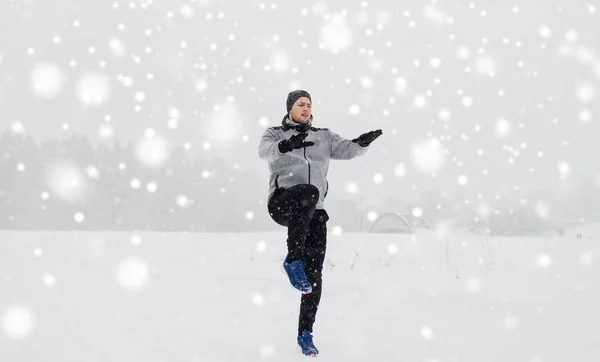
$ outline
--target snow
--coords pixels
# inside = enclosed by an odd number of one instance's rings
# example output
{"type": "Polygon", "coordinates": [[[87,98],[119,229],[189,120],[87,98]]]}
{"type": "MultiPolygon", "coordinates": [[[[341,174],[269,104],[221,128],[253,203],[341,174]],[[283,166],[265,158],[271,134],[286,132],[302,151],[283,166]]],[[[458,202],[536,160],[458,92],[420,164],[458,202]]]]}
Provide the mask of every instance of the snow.
{"type": "Polygon", "coordinates": [[[596,98],[596,86],[592,83],[586,82],[582,82],[576,86],[576,92],[575,90],[576,99],[583,104],[592,103],[596,98]]]}
{"type": "Polygon", "coordinates": [[[225,145],[229,144],[240,137],[243,133],[244,125],[236,109],[232,99],[228,99],[225,103],[214,105],[212,113],[204,126],[207,137],[217,145],[225,145]]]}
{"type": "Polygon", "coordinates": [[[100,177],[100,173],[98,169],[92,165],[89,165],[85,167],[85,171],[90,178],[93,179],[97,179],[100,177]]]}
{"type": "Polygon", "coordinates": [[[593,115],[591,111],[587,109],[584,109],[579,112],[578,117],[581,122],[587,123],[593,120],[593,115]]]}
{"type": "Polygon", "coordinates": [[[88,190],[89,184],[81,167],[74,163],[64,161],[66,162],[57,163],[52,165],[48,165],[47,169],[46,180],[47,185],[51,192],[63,200],[74,204],[83,200],[88,194],[88,190]]]}
{"type": "Polygon", "coordinates": [[[78,81],[76,87],[77,94],[79,101],[88,106],[98,106],[108,101],[110,94],[110,82],[106,76],[97,72],[90,72],[83,75],[78,81]]]}
{"type": "Polygon", "coordinates": [[[183,195],[178,195],[176,198],[176,203],[182,208],[188,208],[191,204],[192,202],[187,196],[183,195]]]}
{"type": "Polygon", "coordinates": [[[11,306],[6,309],[2,315],[1,323],[2,327],[2,332],[8,336],[15,339],[21,339],[29,336],[33,331],[35,327],[35,318],[29,310],[22,306],[17,305],[15,306],[11,306]]]}
{"type": "Polygon", "coordinates": [[[514,219],[525,224],[599,221],[600,169],[590,156],[599,153],[598,93],[597,4],[587,1],[554,3],[536,2],[351,2],[320,0],[310,3],[191,0],[175,3],[155,0],[64,3],[13,0],[0,5],[5,31],[0,42],[0,230],[0,361],[133,361],[304,360],[295,350],[295,322],[299,297],[279,271],[287,236],[285,231],[212,234],[107,231],[105,226],[123,229],[129,224],[182,229],[268,230],[276,227],[266,212],[268,169],[255,150],[265,128],[280,125],[285,97],[291,89],[305,88],[313,95],[314,127],[329,128],[349,140],[376,128],[385,130],[363,158],[330,165],[328,201],[330,244],[325,267],[326,287],[315,337],[325,360],[452,362],[467,361],[598,361],[600,344],[595,328],[598,324],[598,225],[586,225],[577,230],[549,230],[562,238],[493,238],[484,236],[486,227],[514,219]],[[412,235],[356,234],[390,211],[436,221],[432,231],[419,229],[412,235]],[[5,231],[11,228],[38,229],[53,216],[65,217],[68,231],[5,231]]]}
{"type": "Polygon", "coordinates": [[[395,86],[398,94],[399,93],[401,95],[405,95],[408,91],[408,84],[407,80],[403,77],[398,77],[397,79],[396,77],[395,86]]]}
{"type": "Polygon", "coordinates": [[[148,182],[146,186],[147,191],[150,193],[154,193],[158,190],[158,186],[156,182],[148,182]]]}
{"type": "Polygon", "coordinates": [[[423,15],[428,19],[436,26],[442,26],[448,23],[452,23],[452,19],[436,6],[431,5],[426,7],[425,7],[423,11],[423,15]]]}
{"type": "Polygon", "coordinates": [[[412,149],[412,161],[419,171],[426,173],[431,173],[439,171],[446,163],[446,155],[439,140],[433,137],[432,139],[422,140],[415,144],[412,149]]]}
{"type": "Polygon", "coordinates": [[[129,257],[120,263],[117,270],[117,281],[120,286],[131,291],[137,291],[145,287],[149,279],[147,266],[143,260],[138,257],[129,257]]]}
{"type": "Polygon", "coordinates": [[[552,32],[551,28],[548,25],[542,24],[538,26],[538,32],[541,37],[545,38],[549,38],[552,36],[552,32]]]}
{"type": "Polygon", "coordinates": [[[434,333],[432,329],[428,326],[422,326],[420,329],[420,333],[422,337],[426,340],[432,340],[434,337],[434,333]]]}
{"type": "Polygon", "coordinates": [[[81,223],[85,220],[85,216],[82,212],[78,212],[74,214],[74,218],[75,222],[80,223],[81,223]]]}
{"type": "MultiPolygon", "coordinates": [[[[161,356],[170,361],[218,360],[223,361],[304,360],[296,348],[296,328],[300,296],[289,284],[279,265],[285,254],[285,230],[271,232],[230,234],[162,233],[156,232],[1,232],[3,251],[0,256],[2,326],[0,360],[93,360],[101,357],[107,360],[138,360],[161,356]],[[142,245],[131,245],[130,240],[135,237],[145,240],[142,245]],[[42,247],[45,252],[35,257],[32,250],[42,247]]],[[[392,360],[397,361],[531,361],[534,357],[546,362],[599,359],[600,353],[594,327],[600,323],[599,264],[593,259],[599,249],[596,241],[600,234],[600,225],[587,225],[560,238],[485,238],[448,229],[442,234],[421,230],[413,236],[402,234],[329,234],[324,272],[324,290],[313,337],[324,361],[392,360]]]]}
{"type": "Polygon", "coordinates": [[[423,215],[423,210],[421,208],[417,207],[414,207],[411,212],[413,216],[418,217],[424,216],[423,215]]]}
{"type": "Polygon", "coordinates": [[[397,244],[392,244],[388,245],[388,252],[391,254],[396,254],[398,252],[398,248],[397,244]]]}
{"type": "Polygon", "coordinates": [[[350,106],[349,110],[349,114],[352,115],[357,115],[359,114],[361,109],[359,105],[354,104],[350,106]]]}
{"type": "Polygon", "coordinates": [[[12,121],[10,125],[10,129],[16,134],[23,134],[25,131],[25,129],[22,122],[18,121],[12,121]]]}
{"type": "Polygon", "coordinates": [[[374,211],[368,211],[366,217],[367,215],[367,220],[373,222],[378,219],[378,214],[374,211]]]}
{"type": "Polygon", "coordinates": [[[359,192],[358,184],[356,182],[352,181],[346,181],[346,186],[345,188],[347,193],[355,195],[356,194],[359,192]]]}
{"type": "Polygon", "coordinates": [[[549,215],[551,211],[549,205],[543,201],[538,201],[535,206],[535,210],[537,215],[541,218],[546,219],[549,215]]]}
{"type": "Polygon", "coordinates": [[[169,155],[169,145],[167,139],[161,136],[155,134],[155,132],[147,130],[143,138],[140,139],[136,144],[136,155],[139,162],[148,167],[153,168],[159,168],[163,166],[168,159],[169,155]]]}
{"type": "Polygon", "coordinates": [[[51,99],[57,96],[62,90],[67,79],[65,72],[57,65],[53,63],[39,63],[34,65],[29,77],[30,86],[34,94],[45,99],[51,99]]]}
{"type": "Polygon", "coordinates": [[[491,57],[489,56],[481,56],[477,58],[476,69],[478,73],[484,76],[493,77],[496,71],[497,62],[491,57]]]}
{"type": "Polygon", "coordinates": [[[262,240],[258,242],[256,246],[256,250],[262,253],[264,253],[266,251],[267,247],[267,243],[264,241],[262,240]]]}
{"type": "Polygon", "coordinates": [[[503,118],[496,119],[494,133],[496,137],[500,138],[504,138],[509,136],[512,128],[511,123],[507,120],[503,118]]]}
{"type": "Polygon", "coordinates": [[[535,261],[535,265],[540,268],[549,268],[552,264],[552,260],[550,256],[544,253],[543,253],[536,256],[535,261]]]}
{"type": "Polygon", "coordinates": [[[52,275],[47,273],[42,275],[42,280],[45,285],[49,287],[54,287],[56,284],[56,278],[52,275]]]}
{"type": "Polygon", "coordinates": [[[332,229],[332,234],[335,236],[339,236],[343,234],[343,228],[339,226],[333,226],[332,229]]]}
{"type": "Polygon", "coordinates": [[[471,107],[472,106],[474,102],[472,98],[473,97],[468,96],[464,96],[462,100],[463,106],[467,107],[471,107]]]}
{"type": "Polygon", "coordinates": [[[137,246],[141,245],[142,241],[141,235],[135,234],[131,236],[131,241],[132,245],[137,246]]]}
{"type": "Polygon", "coordinates": [[[394,175],[395,175],[397,179],[402,179],[406,177],[407,176],[407,172],[406,165],[402,163],[395,166],[394,167],[394,175]]]}
{"type": "Polygon", "coordinates": [[[585,251],[583,251],[580,256],[580,262],[582,266],[586,267],[591,266],[594,261],[594,255],[593,251],[589,250],[585,251]]]}
{"type": "Polygon", "coordinates": [[[287,71],[290,65],[289,58],[285,52],[283,51],[277,51],[272,54],[270,64],[275,73],[283,73],[287,71]]]}
{"type": "Polygon", "coordinates": [[[562,178],[563,177],[568,176],[572,171],[571,167],[569,163],[565,161],[559,161],[557,164],[557,168],[562,178]]]}
{"type": "Polygon", "coordinates": [[[422,95],[419,95],[414,98],[414,102],[415,107],[422,109],[423,108],[427,105],[427,101],[426,97],[422,95]]]}
{"type": "Polygon", "coordinates": [[[126,45],[120,40],[117,38],[113,38],[109,39],[108,44],[110,50],[113,56],[117,57],[117,58],[125,56],[127,51],[126,45]]]}
{"type": "Polygon", "coordinates": [[[98,130],[98,134],[100,138],[105,139],[109,139],[113,137],[115,133],[115,131],[114,127],[110,124],[103,124],[99,126],[98,130]]]}
{"type": "Polygon", "coordinates": [[[352,29],[347,23],[345,16],[338,14],[333,14],[326,25],[321,28],[319,40],[319,47],[335,54],[344,51],[352,45],[353,39],[352,29]]]}
{"type": "Polygon", "coordinates": [[[141,186],[141,181],[138,179],[132,179],[130,182],[130,184],[131,188],[135,189],[139,189],[141,186]]]}
{"type": "Polygon", "coordinates": [[[376,184],[380,184],[384,181],[384,177],[383,174],[379,173],[377,173],[373,175],[373,182],[376,184]]]}

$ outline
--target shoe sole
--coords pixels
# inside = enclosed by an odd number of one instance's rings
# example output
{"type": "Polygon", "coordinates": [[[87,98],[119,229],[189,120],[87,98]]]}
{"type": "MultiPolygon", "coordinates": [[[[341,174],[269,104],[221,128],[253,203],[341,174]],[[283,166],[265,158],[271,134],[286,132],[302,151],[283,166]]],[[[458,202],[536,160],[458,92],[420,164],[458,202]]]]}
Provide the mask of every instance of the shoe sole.
{"type": "Polygon", "coordinates": [[[299,345],[297,348],[304,356],[311,357],[318,357],[318,354],[312,353],[311,353],[307,355],[303,353],[301,348],[299,345]]]}
{"type": "MultiPolygon", "coordinates": [[[[296,288],[290,283],[290,284],[288,284],[293,290],[298,292],[298,291],[305,295],[308,294],[312,293],[312,289],[308,291],[305,292],[300,290],[296,288]]],[[[283,263],[279,263],[281,272],[283,273],[286,278],[286,279],[288,282],[289,283],[289,277],[286,271],[283,266],[283,263]]]]}

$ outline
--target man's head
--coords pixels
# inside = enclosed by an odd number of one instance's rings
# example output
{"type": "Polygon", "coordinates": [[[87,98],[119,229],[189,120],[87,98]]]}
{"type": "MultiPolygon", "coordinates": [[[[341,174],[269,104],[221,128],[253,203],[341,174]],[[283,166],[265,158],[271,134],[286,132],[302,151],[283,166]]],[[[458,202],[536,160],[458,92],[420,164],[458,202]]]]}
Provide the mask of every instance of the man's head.
{"type": "Polygon", "coordinates": [[[287,99],[286,103],[288,115],[291,120],[299,123],[306,124],[310,122],[312,113],[312,106],[311,97],[309,93],[303,90],[296,90],[289,93],[287,99]]]}

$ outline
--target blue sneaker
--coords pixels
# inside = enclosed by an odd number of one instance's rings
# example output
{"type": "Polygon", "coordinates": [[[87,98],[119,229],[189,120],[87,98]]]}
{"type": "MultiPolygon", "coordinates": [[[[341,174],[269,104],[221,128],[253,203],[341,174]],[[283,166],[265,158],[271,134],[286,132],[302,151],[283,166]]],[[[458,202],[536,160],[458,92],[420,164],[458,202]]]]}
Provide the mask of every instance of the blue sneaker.
{"type": "Polygon", "coordinates": [[[310,293],[312,290],[311,284],[305,274],[302,260],[296,260],[291,263],[287,263],[287,256],[283,263],[283,266],[293,287],[306,294],[310,293]]]}
{"type": "Polygon", "coordinates": [[[298,343],[301,349],[303,354],[307,356],[315,357],[317,356],[319,352],[313,343],[312,336],[312,334],[307,330],[303,330],[302,335],[301,335],[297,337],[298,343]]]}

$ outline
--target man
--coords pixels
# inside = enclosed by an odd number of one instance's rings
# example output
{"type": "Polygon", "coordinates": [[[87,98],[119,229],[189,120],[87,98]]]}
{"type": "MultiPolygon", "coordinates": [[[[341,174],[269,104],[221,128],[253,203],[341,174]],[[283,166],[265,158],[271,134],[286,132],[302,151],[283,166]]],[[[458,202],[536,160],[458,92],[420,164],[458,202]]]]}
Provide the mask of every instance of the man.
{"type": "Polygon", "coordinates": [[[296,90],[289,93],[286,101],[287,113],[283,118],[281,126],[271,127],[265,130],[258,148],[259,157],[267,161],[271,172],[268,202],[268,210],[273,220],[288,229],[287,247],[288,253],[283,265],[291,284],[302,292],[297,340],[304,354],[317,357],[318,351],[312,340],[313,327],[322,291],[322,269],[325,257],[327,230],[326,223],[329,217],[324,208],[324,201],[328,190],[327,173],[331,159],[350,159],[366,154],[369,144],[382,134],[381,130],[368,132],[353,140],[346,139],[326,128],[316,128],[312,126],[312,102],[310,94],[303,90],[296,90]]]}

